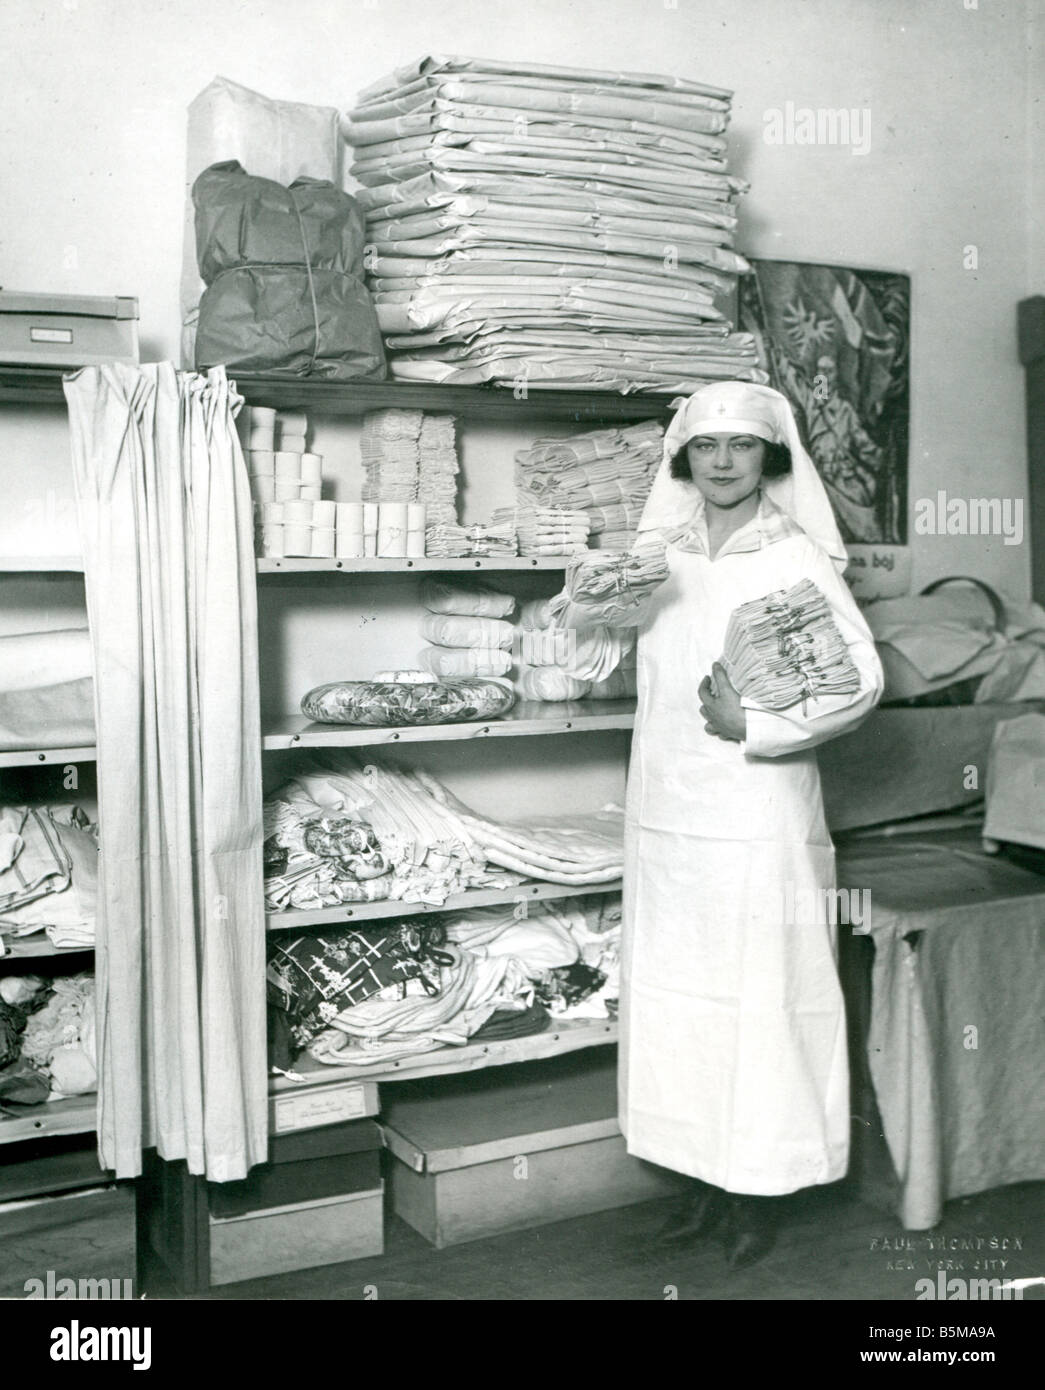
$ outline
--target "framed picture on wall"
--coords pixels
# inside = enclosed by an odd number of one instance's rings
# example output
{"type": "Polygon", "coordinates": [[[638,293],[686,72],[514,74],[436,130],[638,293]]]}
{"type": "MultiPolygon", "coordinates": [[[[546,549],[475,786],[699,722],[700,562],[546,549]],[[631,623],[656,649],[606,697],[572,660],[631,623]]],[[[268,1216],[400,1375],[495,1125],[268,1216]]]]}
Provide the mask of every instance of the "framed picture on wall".
{"type": "Polygon", "coordinates": [[[739,327],[756,335],[772,384],[790,398],[806,446],[829,492],[845,540],[852,548],[905,546],[907,539],[909,388],[910,277],[904,274],[786,261],[752,259],[753,272],[740,280],[739,327]]]}

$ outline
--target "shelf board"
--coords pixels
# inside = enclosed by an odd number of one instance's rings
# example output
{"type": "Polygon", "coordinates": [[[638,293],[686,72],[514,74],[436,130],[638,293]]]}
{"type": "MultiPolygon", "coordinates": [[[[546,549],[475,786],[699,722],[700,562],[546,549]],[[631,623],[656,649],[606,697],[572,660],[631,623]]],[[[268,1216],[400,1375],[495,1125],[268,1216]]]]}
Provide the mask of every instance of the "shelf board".
{"type": "Polygon", "coordinates": [[[451,572],[480,570],[497,571],[565,571],[567,557],[447,558],[429,557],[409,559],[398,558],[322,559],[287,557],[263,557],[256,560],[258,574],[341,572],[346,573],[368,573],[451,572]]]}
{"type": "Polygon", "coordinates": [[[0,573],[84,573],[84,559],[79,556],[9,556],[0,558],[0,573]]]}
{"type": "Polygon", "coordinates": [[[456,912],[481,907],[542,900],[553,900],[592,894],[606,894],[621,891],[622,881],[618,879],[606,882],[571,886],[533,880],[499,889],[475,889],[452,895],[439,906],[420,903],[405,903],[399,900],[385,900],[347,904],[332,908],[270,912],[266,916],[267,930],[294,930],[309,926],[327,926],[352,925],[384,919],[451,911],[456,912]]]}
{"type": "Polygon", "coordinates": [[[49,957],[81,955],[87,953],[93,954],[94,946],[72,947],[55,947],[43,931],[26,937],[3,937],[4,950],[0,957],[0,968],[7,961],[49,957]]]}
{"type": "Polygon", "coordinates": [[[91,745],[82,747],[17,750],[0,752],[0,768],[90,762],[97,760],[97,749],[91,745]]]}
{"type": "Polygon", "coordinates": [[[31,1106],[17,1107],[19,1114],[11,1113],[0,1115],[0,1144],[21,1142],[26,1140],[94,1132],[96,1128],[96,1093],[31,1106]]]}
{"type": "Polygon", "coordinates": [[[614,1044],[618,1041],[618,1025],[615,1019],[554,1019],[546,1032],[522,1038],[471,1042],[458,1046],[448,1046],[392,1062],[377,1062],[369,1066],[359,1065],[334,1066],[320,1063],[307,1056],[298,1059],[295,1070],[306,1079],[298,1083],[284,1076],[270,1077],[270,1095],[318,1089],[324,1084],[342,1083],[351,1080],[385,1083],[478,1071],[494,1066],[539,1060],[595,1046],[614,1044]]]}
{"type": "MultiPolygon", "coordinates": [[[[519,400],[511,389],[493,386],[470,387],[408,382],[345,382],[232,373],[232,378],[246,402],[332,415],[358,415],[375,409],[408,408],[450,414],[463,418],[509,423],[540,416],[584,426],[636,423],[652,419],[666,420],[672,413],[673,394],[626,395],[610,391],[585,391],[531,388],[527,397],[519,400]]],[[[0,364],[0,403],[65,406],[62,375],[79,369],[0,364]]]]}
{"type": "Polygon", "coordinates": [[[293,717],[271,723],[263,737],[264,750],[333,747],[366,747],[400,743],[436,742],[498,737],[530,736],[631,729],[634,724],[636,701],[632,699],[559,702],[522,701],[503,716],[478,722],[404,727],[365,727],[316,723],[293,717]]]}
{"type": "Polygon", "coordinates": [[[238,390],[249,403],[306,410],[316,414],[353,415],[394,407],[452,414],[460,418],[509,423],[542,416],[585,426],[636,423],[652,419],[665,420],[672,414],[673,395],[623,395],[617,392],[530,389],[527,398],[517,399],[511,389],[493,386],[468,387],[406,382],[337,382],[267,377],[243,374],[233,376],[238,390]]]}

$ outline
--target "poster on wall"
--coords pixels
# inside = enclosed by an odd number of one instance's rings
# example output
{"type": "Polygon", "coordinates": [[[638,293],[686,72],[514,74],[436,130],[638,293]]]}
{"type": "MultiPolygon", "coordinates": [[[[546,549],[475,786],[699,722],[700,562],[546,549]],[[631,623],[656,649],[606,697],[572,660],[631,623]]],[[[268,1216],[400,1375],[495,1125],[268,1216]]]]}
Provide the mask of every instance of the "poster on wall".
{"type": "Polygon", "coordinates": [[[805,445],[829,493],[852,560],[847,576],[858,596],[885,596],[908,592],[910,568],[907,535],[909,388],[910,277],[904,274],[795,262],[752,259],[752,273],[740,280],[739,327],[755,335],[772,384],[791,399],[805,445]]]}

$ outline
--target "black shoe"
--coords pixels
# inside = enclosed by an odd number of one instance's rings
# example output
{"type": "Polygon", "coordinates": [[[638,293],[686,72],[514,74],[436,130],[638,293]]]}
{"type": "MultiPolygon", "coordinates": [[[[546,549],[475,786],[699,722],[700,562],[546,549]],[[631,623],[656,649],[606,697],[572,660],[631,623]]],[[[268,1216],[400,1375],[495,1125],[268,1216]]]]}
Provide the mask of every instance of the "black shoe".
{"type": "Polygon", "coordinates": [[[760,1262],[775,1247],[779,1220],[778,1198],[741,1196],[733,1198],[729,1205],[729,1219],[726,1236],[726,1257],[729,1268],[735,1271],[746,1269],[760,1262]]]}
{"type": "Polygon", "coordinates": [[[657,1234],[656,1241],[661,1248],[684,1248],[714,1233],[726,1213],[727,1205],[725,1195],[720,1188],[701,1183],[696,1191],[683,1201],[657,1234]]]}

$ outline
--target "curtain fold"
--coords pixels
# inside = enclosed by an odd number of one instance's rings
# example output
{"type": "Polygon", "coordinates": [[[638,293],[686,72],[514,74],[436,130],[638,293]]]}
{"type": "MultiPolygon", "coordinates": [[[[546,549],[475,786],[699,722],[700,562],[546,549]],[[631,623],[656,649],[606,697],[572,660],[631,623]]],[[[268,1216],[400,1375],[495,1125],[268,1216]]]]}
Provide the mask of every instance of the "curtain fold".
{"type": "Polygon", "coordinates": [[[65,380],[93,651],[101,845],[96,963],[99,1052],[98,1136],[101,1164],[125,1178],[140,1173],[142,1148],[155,1145],[163,1158],[187,1160],[189,1171],[218,1181],[235,1180],[267,1155],[267,1124],[260,728],[257,670],[257,619],[251,499],[234,420],[240,404],[221,367],[199,376],[160,362],[136,368],[117,364],[86,368],[65,380]]]}

